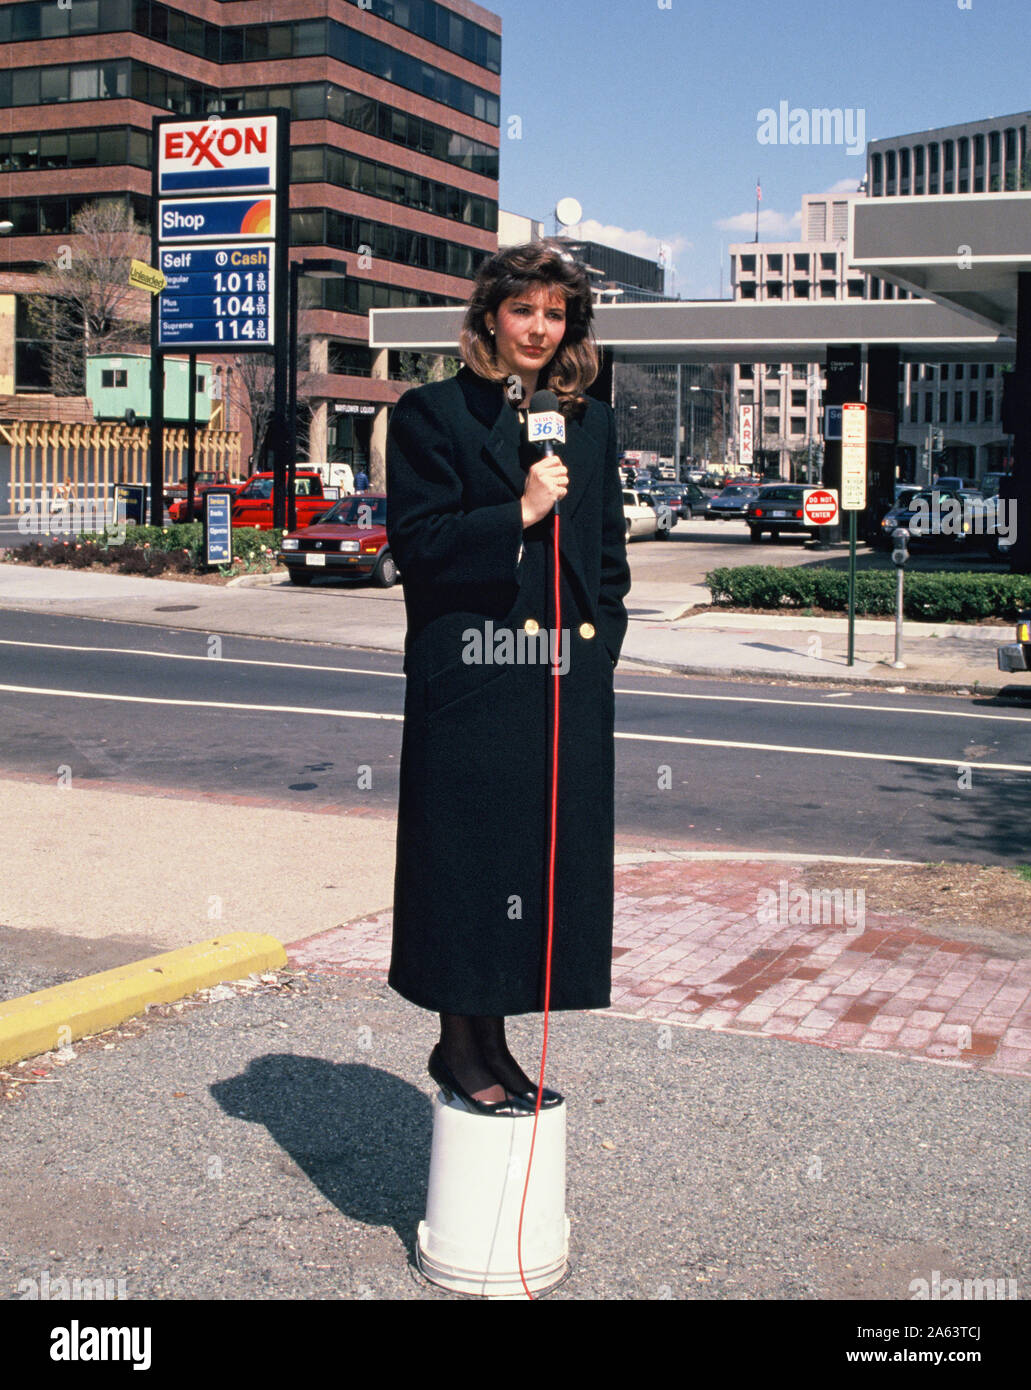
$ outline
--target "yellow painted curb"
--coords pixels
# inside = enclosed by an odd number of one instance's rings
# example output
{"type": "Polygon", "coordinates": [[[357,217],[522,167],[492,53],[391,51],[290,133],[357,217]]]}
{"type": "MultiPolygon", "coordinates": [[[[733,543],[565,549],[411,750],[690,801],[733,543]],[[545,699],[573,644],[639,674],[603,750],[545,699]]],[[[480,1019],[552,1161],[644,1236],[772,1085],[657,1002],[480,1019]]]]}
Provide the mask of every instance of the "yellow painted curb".
{"type": "Polygon", "coordinates": [[[97,1033],[144,1012],[148,1004],[171,1002],[218,983],[243,978],[251,973],[282,968],[288,962],[284,946],[272,936],[246,932],[232,932],[220,937],[158,955],[0,1003],[0,1066],[61,1047],[84,1035],[97,1033]]]}

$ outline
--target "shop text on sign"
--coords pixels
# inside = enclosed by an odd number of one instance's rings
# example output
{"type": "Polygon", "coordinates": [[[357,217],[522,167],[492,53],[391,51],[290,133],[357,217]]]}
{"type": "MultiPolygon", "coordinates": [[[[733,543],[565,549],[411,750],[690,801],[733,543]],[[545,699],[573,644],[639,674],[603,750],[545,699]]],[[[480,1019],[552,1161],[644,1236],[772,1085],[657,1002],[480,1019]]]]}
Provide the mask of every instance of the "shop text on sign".
{"type": "Polygon", "coordinates": [[[275,117],[256,117],[219,121],[200,120],[162,125],[160,136],[158,170],[159,194],[202,192],[270,191],[274,188],[276,157],[276,126],[275,117]]]}
{"type": "Polygon", "coordinates": [[[833,525],[838,517],[838,500],[836,490],[825,488],[812,488],[805,491],[803,499],[803,510],[806,520],[812,525],[833,525]]]}

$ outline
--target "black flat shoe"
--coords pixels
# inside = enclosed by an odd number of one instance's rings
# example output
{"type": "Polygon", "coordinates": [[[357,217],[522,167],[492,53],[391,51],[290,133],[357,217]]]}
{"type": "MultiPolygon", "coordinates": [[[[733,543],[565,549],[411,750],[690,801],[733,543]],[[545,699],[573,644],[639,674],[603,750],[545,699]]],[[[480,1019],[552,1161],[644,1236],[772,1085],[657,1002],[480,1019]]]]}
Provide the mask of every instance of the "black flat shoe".
{"type": "Polygon", "coordinates": [[[428,1070],[431,1077],[440,1087],[447,1101],[457,1098],[470,1113],[488,1116],[515,1117],[532,1113],[536,1097],[534,1093],[534,1102],[528,1105],[525,1098],[507,1095],[506,1100],[495,1102],[483,1102],[472,1097],[461,1085],[440,1055],[439,1047],[435,1046],[429,1057],[428,1070]]]}

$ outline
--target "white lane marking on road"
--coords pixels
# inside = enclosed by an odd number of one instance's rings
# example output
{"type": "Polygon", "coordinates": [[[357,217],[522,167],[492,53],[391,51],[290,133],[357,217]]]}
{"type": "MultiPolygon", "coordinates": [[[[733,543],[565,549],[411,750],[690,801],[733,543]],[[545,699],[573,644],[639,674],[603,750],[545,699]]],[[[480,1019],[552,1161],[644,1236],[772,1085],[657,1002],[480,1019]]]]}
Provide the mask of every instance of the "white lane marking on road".
{"type": "MultiPolygon", "coordinates": [[[[826,749],[810,747],[698,738],[681,736],[617,732],[615,737],[621,739],[655,742],[665,744],[675,743],[688,745],[821,756],[948,767],[953,770],[966,764],[961,757],[948,759],[888,753],[878,753],[839,749],[826,749]]],[[[1031,765],[978,762],[974,764],[979,771],[987,770],[1026,773],[1031,774],[1031,765]]]]}
{"type": "MultiPolygon", "coordinates": [[[[360,711],[344,711],[314,707],[248,704],[243,702],[204,701],[83,692],[0,684],[0,692],[23,693],[45,696],[181,707],[242,710],[254,713],[268,712],[403,722],[403,714],[360,711]]],[[[955,768],[963,765],[961,758],[946,759],[887,753],[875,753],[851,750],[818,748],[677,736],[616,732],[616,739],[722,748],[905,763],[955,768]]],[[[1031,765],[980,762],[976,764],[979,771],[995,771],[1031,773],[1031,765]]]]}
{"type": "MultiPolygon", "coordinates": [[[[93,653],[109,653],[187,661],[211,662],[343,674],[363,674],[404,680],[404,673],[370,668],[345,667],[227,657],[215,658],[200,654],[170,653],[144,649],[35,642],[11,639],[0,639],[0,645],[93,653]]],[[[616,693],[640,695],[660,699],[676,699],[728,703],[767,704],[812,709],[824,708],[822,704],[809,700],[795,700],[772,697],[753,697],[646,690],[628,687],[616,687],[616,693]]],[[[906,715],[923,715],[1004,722],[1031,722],[1031,715],[1026,716],[923,708],[859,704],[846,707],[850,710],[900,713],[906,715]]],[[[854,692],[845,691],[823,698],[850,698],[854,692]]]]}
{"type": "MultiPolygon", "coordinates": [[[[947,718],[956,718],[994,721],[999,722],[1031,722],[1031,715],[1013,715],[936,709],[932,708],[854,704],[847,706],[826,706],[818,702],[809,700],[794,700],[772,697],[746,697],[717,694],[707,694],[645,690],[636,688],[616,687],[615,693],[640,695],[653,698],[704,701],[712,701],[723,703],[767,704],[819,710],[828,708],[845,712],[859,711],[892,712],[908,715],[926,715],[947,718]]],[[[852,692],[842,692],[847,696],[852,692]]]]}
{"type": "Polygon", "coordinates": [[[258,713],[270,712],[348,718],[381,720],[403,722],[403,714],[344,710],[300,706],[251,704],[242,702],[208,701],[109,694],[0,684],[0,692],[25,693],[46,696],[166,706],[236,710],[258,713]]]}
{"type": "MultiPolygon", "coordinates": [[[[378,675],[402,679],[405,673],[367,668],[340,667],[300,663],[222,657],[216,658],[201,654],[187,654],[163,652],[146,649],[130,649],[113,647],[33,642],[11,639],[0,639],[0,645],[37,648],[41,649],[105,654],[110,653],[188,661],[199,661],[214,664],[236,664],[322,672],[378,675]]],[[[204,630],[198,629],[198,635],[204,630]]]]}

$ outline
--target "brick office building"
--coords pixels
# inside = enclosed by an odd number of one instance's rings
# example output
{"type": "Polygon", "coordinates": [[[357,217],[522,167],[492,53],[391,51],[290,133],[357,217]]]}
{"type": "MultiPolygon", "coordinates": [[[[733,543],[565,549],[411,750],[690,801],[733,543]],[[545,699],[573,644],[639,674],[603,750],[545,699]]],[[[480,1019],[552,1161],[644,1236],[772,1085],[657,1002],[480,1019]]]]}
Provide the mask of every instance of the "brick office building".
{"type": "Polygon", "coordinates": [[[376,466],[380,463],[388,407],[402,392],[398,361],[368,349],[368,309],[462,303],[481,258],[496,249],[501,23],[496,16],[467,0],[185,0],[86,0],[9,3],[0,0],[0,41],[8,58],[0,77],[0,223],[11,223],[0,252],[0,392],[47,390],[40,343],[34,341],[22,300],[34,269],[66,242],[75,210],[99,196],[124,200],[150,225],[150,125],[154,114],[212,116],[285,105],[291,112],[291,258],[328,257],[347,262],[347,279],[302,281],[302,331],[312,333],[312,416],[309,457],[376,466]]]}

